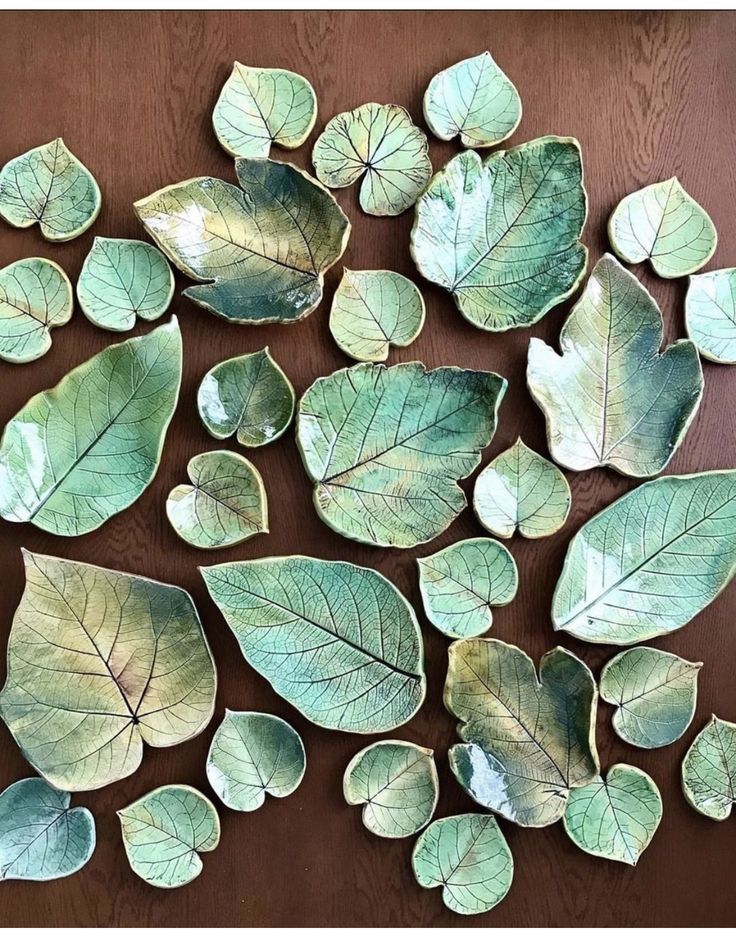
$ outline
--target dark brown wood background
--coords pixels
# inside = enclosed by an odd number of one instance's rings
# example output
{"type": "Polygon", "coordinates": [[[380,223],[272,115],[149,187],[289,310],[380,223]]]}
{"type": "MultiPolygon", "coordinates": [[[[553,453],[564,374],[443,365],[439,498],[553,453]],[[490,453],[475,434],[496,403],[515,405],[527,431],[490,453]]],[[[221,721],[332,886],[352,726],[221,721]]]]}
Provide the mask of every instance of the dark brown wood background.
{"type": "MultiPolygon", "coordinates": [[[[373,566],[389,576],[419,610],[415,557],[482,531],[469,509],[427,549],[399,551],[363,547],[334,534],[317,517],[292,434],[249,454],[267,482],[272,531],[230,551],[207,554],[181,543],[165,519],[164,500],[194,454],[215,447],[195,413],[195,392],[202,373],[221,359],[268,345],[301,394],[313,379],[349,364],[327,332],[328,308],[341,266],[328,274],[325,301],[307,320],[289,327],[237,327],[176,296],[172,308],[182,323],[185,364],[181,397],[155,481],[136,504],[90,535],[70,540],[0,521],[0,644],[3,648],[23,586],[20,546],[150,576],[188,588],[199,607],[221,676],[215,717],[205,733],[183,746],[146,752],[140,771],[113,786],[75,798],[94,810],[99,846],[87,868],[66,880],[44,884],[10,882],[0,886],[0,923],[6,926],[155,926],[732,925],[736,922],[736,820],[715,824],[688,807],[679,788],[680,762],[695,733],[713,712],[736,720],[736,585],[685,628],[655,645],[703,662],[696,720],[682,740],[653,753],[630,748],[612,734],[609,707],[599,709],[598,742],[603,766],[628,760],[652,774],[664,795],[664,821],[636,869],[587,856],[572,845],[560,824],[537,832],[503,824],[517,867],[508,898],[488,915],[466,920],[443,909],[439,890],[425,891],[414,882],[409,861],[413,840],[381,840],[362,828],[359,810],[343,803],[342,772],[365,738],[317,729],[273,693],[268,683],[248,667],[197,574],[198,564],[297,552],[373,566]],[[150,888],[129,871],[114,811],[155,786],[183,781],[209,792],[203,768],[210,738],[225,708],[272,711],[292,722],[305,739],[309,767],[299,792],[247,815],[221,809],[223,839],[195,882],[174,892],[150,888]]],[[[313,139],[332,115],[370,101],[401,103],[421,122],[421,97],[431,76],[453,62],[488,48],[520,89],[525,114],[511,145],[550,132],[579,138],[591,208],[584,237],[594,262],[606,247],[605,222],[618,199],[641,186],[675,174],[716,221],[720,246],[709,268],[736,264],[736,18],[727,14],[209,13],[5,14],[0,19],[0,163],[59,135],[94,173],[103,191],[103,211],[91,231],[60,246],[0,223],[0,265],[35,253],[57,260],[75,280],[94,235],[143,237],[130,204],[162,186],[203,173],[234,179],[232,163],[215,141],[210,112],[234,61],[293,69],[307,75],[317,90],[320,112],[313,138],[289,159],[308,169],[313,139]]],[[[533,329],[484,334],[463,321],[448,294],[419,279],[429,311],[423,333],[409,350],[393,351],[389,361],[411,360],[496,370],[510,379],[497,433],[482,465],[522,435],[528,444],[546,454],[543,418],[524,388],[526,350],[531,334],[555,343],[569,304],[555,310],[533,329]]],[[[511,540],[521,579],[517,600],[495,613],[493,634],[538,656],[558,642],[566,644],[597,670],[614,651],[554,635],[548,614],[568,539],[586,519],[634,485],[622,476],[599,470],[569,476],[575,500],[564,530],[539,542],[511,540]]],[[[736,367],[705,364],[706,393],[695,423],[670,467],[673,473],[736,466],[736,367]]],[[[54,332],[51,352],[31,365],[0,365],[0,421],[6,422],[31,395],[56,383],[70,368],[120,338],[95,328],[77,311],[70,325],[54,332]]],[[[441,778],[440,816],[474,809],[446,767],[454,723],[441,704],[448,641],[423,620],[429,687],[427,703],[413,721],[395,734],[435,749],[441,778]]],[[[391,268],[418,279],[407,249],[413,213],[385,220],[360,213],[356,188],[335,193],[354,225],[344,262],[349,268],[391,268]]],[[[668,341],[683,335],[685,281],[665,282],[640,265],[636,271],[663,307],[668,341]]],[[[0,730],[0,787],[31,773],[4,726],[0,730]]],[[[432,140],[430,156],[438,169],[458,148],[432,140]]]]}

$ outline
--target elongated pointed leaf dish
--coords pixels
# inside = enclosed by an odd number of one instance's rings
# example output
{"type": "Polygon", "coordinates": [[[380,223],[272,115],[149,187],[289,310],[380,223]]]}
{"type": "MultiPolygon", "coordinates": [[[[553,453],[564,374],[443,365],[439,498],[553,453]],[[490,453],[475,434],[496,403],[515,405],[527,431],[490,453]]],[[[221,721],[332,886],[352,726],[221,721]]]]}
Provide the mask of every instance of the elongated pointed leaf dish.
{"type": "Polygon", "coordinates": [[[13,363],[25,363],[38,359],[51,348],[51,329],[65,324],[70,320],[73,310],[73,294],[71,284],[63,269],[55,263],[46,259],[33,257],[15,262],[0,270],[0,359],[13,363]]]}

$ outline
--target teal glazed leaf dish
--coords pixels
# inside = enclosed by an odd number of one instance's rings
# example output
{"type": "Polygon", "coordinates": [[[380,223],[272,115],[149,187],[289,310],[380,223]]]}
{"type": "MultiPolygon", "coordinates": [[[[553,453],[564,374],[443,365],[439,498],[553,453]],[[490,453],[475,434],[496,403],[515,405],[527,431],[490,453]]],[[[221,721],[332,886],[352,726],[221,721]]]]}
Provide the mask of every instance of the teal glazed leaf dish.
{"type": "Polygon", "coordinates": [[[643,484],[610,505],[583,525],[569,545],[552,604],[552,619],[555,630],[563,630],[584,641],[627,646],[669,633],[684,626],[701,611],[730,583],[736,569],[736,470],[720,470],[684,476],[663,477],[643,484]]]}
{"type": "Polygon", "coordinates": [[[187,276],[202,283],[185,289],[184,296],[230,322],[243,324],[292,323],[310,314],[322,299],[324,274],[343,255],[350,232],[350,223],[328,190],[306,173],[289,164],[268,160],[241,158],[234,163],[240,187],[213,177],[199,177],[168,186],[134,204],[135,211],[146,229],[169,259],[187,276]]]}
{"type": "Polygon", "coordinates": [[[685,756],[681,772],[683,792],[688,802],[696,811],[719,822],[728,818],[736,801],[736,724],[721,719],[714,715],[696,737],[685,756]]]}
{"type": "Polygon", "coordinates": [[[0,359],[13,363],[26,363],[42,357],[51,347],[51,329],[65,324],[70,320],[73,310],[73,296],[71,284],[63,269],[55,263],[43,258],[33,257],[17,261],[0,270],[0,359]]]}
{"type": "Polygon", "coordinates": [[[86,231],[98,216],[101,206],[101,194],[97,182],[89,171],[68,149],[60,137],[48,143],[32,149],[8,162],[0,172],[0,217],[17,228],[27,228],[37,223],[44,238],[56,242],[71,240],[86,231]]]}
{"type": "Polygon", "coordinates": [[[325,524],[348,538],[374,545],[408,548],[432,539],[446,529],[466,505],[466,496],[456,481],[469,475],[479,463],[482,448],[488,445],[495,431],[498,409],[508,383],[495,373],[448,367],[427,370],[421,363],[413,362],[390,367],[368,364],[357,365],[316,380],[303,395],[298,406],[296,436],[306,471],[314,484],[313,503],[325,524]]]}
{"type": "Polygon", "coordinates": [[[144,743],[154,747],[168,747],[188,740],[201,732],[212,716],[216,686],[215,668],[193,600],[182,589],[138,576],[24,551],[26,586],[9,635],[7,680],[0,694],[0,714],[28,762],[55,787],[68,791],[93,790],[134,773],[142,761],[144,743]]]}
{"type": "Polygon", "coordinates": [[[275,691],[317,725],[348,732],[375,733],[391,730],[408,721],[422,705],[426,690],[422,636],[413,609],[395,586],[376,571],[343,562],[332,562],[294,555],[223,564],[201,569],[208,591],[236,637],[247,662],[270,682],[275,691]]]}
{"type": "Polygon", "coordinates": [[[0,882],[7,880],[47,881],[66,877],[78,871],[87,863],[95,849],[96,842],[95,821],[90,811],[83,807],[70,807],[71,797],[69,793],[57,790],[41,778],[27,778],[13,783],[0,794],[0,882]]]}
{"type": "Polygon", "coordinates": [[[417,201],[411,237],[411,254],[422,276],[451,292],[461,313],[470,323],[484,330],[497,331],[529,326],[574,292],[586,271],[587,250],[580,241],[587,212],[580,147],[576,139],[548,136],[488,156],[484,162],[475,151],[466,151],[453,158],[431,181],[417,201]]]}
{"type": "Polygon", "coordinates": [[[246,66],[236,61],[231,74],[224,85],[213,112],[213,127],[218,140],[227,153],[234,157],[262,159],[268,158],[272,144],[290,150],[298,148],[305,142],[313,127],[317,116],[317,100],[313,87],[304,77],[285,69],[260,68],[246,66]]]}
{"type": "Polygon", "coordinates": [[[546,416],[549,451],[556,462],[576,472],[604,465],[631,477],[653,477],[665,468],[683,439],[699,408],[704,382],[697,350],[691,340],[679,340],[660,352],[663,335],[663,320],[655,301],[635,277],[610,255],[604,255],[594,268],[584,292],[560,331],[561,356],[540,339],[532,338],[529,345],[527,381],[532,396],[546,416]]]}
{"type": "Polygon", "coordinates": [[[133,503],[151,483],[159,464],[165,435],[178,400],[182,366],[181,334],[175,317],[168,323],[145,335],[108,347],[68,373],[53,389],[36,394],[6,425],[0,444],[0,517],[11,522],[29,522],[55,535],[74,536],[92,531],[133,503]]]}
{"type": "Polygon", "coordinates": [[[694,342],[702,356],[712,362],[728,364],[736,364],[736,268],[728,268],[691,276],[685,303],[686,328],[689,337],[694,342]]]}

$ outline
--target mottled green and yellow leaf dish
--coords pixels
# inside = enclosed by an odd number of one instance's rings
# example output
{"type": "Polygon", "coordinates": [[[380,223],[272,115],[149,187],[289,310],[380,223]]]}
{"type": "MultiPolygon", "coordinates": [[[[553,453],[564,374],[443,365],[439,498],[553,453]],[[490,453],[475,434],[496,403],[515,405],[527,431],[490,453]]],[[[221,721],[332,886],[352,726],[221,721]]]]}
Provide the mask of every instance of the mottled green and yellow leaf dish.
{"type": "Polygon", "coordinates": [[[63,269],[55,263],[43,258],[33,257],[17,261],[0,270],[0,359],[13,363],[26,363],[37,359],[45,354],[51,347],[51,329],[65,324],[70,320],[73,310],[73,296],[71,284],[63,269]]]}
{"type": "Polygon", "coordinates": [[[715,715],[696,737],[685,756],[681,770],[683,792],[690,805],[700,813],[717,821],[727,820],[736,801],[736,724],[720,719],[715,715]]]}

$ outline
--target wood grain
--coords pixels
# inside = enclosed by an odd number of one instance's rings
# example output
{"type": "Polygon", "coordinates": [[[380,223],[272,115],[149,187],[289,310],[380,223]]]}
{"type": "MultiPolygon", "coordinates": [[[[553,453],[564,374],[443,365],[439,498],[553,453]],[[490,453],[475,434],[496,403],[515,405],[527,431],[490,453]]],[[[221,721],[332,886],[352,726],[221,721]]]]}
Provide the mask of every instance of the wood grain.
{"type": "MultiPolygon", "coordinates": [[[[340,794],[343,768],[366,739],[316,729],[297,714],[241,659],[236,643],[205,591],[196,567],[216,558],[182,544],[165,520],[164,503],[171,486],[184,481],[188,458],[215,445],[197,418],[194,395],[200,378],[216,361],[268,345],[301,393],[314,378],[348,364],[328,333],[327,314],[340,269],[329,272],[325,303],[305,321],[292,327],[235,327],[178,297],[171,308],[181,319],[186,362],[182,395],[155,482],[136,504],[91,535],[67,541],[18,524],[0,523],[0,642],[3,648],[23,585],[19,546],[156,577],[188,588],[198,603],[220,672],[216,717],[207,733],[180,747],[146,753],[140,772],[120,783],[80,797],[96,814],[99,848],[84,871],[59,883],[0,885],[0,922],[5,926],[403,925],[408,926],[733,925],[736,917],[734,821],[715,825],[688,808],[679,788],[679,764],[690,741],[712,712],[736,719],[736,586],[730,588],[685,629],[655,644],[704,663],[695,723],[684,739],[660,751],[638,752],[612,735],[609,706],[600,709],[598,737],[602,762],[630,761],[652,774],[663,792],[665,820],[636,870],[586,856],[573,846],[559,825],[538,832],[503,825],[516,859],[516,879],[507,900],[488,915],[465,921],[443,909],[439,892],[419,889],[410,870],[411,840],[389,841],[370,836],[340,794]],[[128,870],[114,811],[155,786],[178,781],[207,789],[204,766],[209,739],[225,708],[271,710],[293,723],[305,739],[309,763],[304,783],[293,796],[246,815],[222,809],[223,839],[198,881],[173,893],[149,888],[128,870]]],[[[585,236],[593,263],[606,248],[605,221],[618,199],[642,185],[676,174],[717,223],[720,245],[710,267],[736,264],[736,18],[726,14],[413,13],[396,14],[272,13],[2,14],[0,70],[0,162],[59,135],[95,174],[103,190],[103,210],[93,229],[67,245],[49,245],[36,232],[0,229],[0,265],[37,253],[55,259],[75,279],[94,235],[142,237],[130,204],[161,186],[203,173],[234,179],[232,163],[219,148],[209,125],[212,107],[235,58],[250,64],[288,67],[309,76],[319,96],[319,117],[313,138],[290,159],[307,168],[314,137],[333,114],[368,101],[403,103],[420,121],[422,92],[437,70],[488,47],[522,93],[524,116],[511,145],[549,132],[577,136],[582,144],[590,210],[585,236]]],[[[526,350],[531,334],[554,344],[569,305],[556,309],[533,329],[486,335],[464,322],[447,294],[422,282],[429,316],[421,338],[408,349],[392,351],[391,360],[495,369],[511,380],[497,434],[482,464],[522,436],[545,454],[544,420],[524,388],[526,350]]],[[[391,578],[419,609],[415,552],[365,548],[332,534],[318,519],[292,435],[249,454],[267,481],[272,532],[216,557],[217,561],[298,552],[374,566],[391,578]]],[[[538,656],[560,640],[598,669],[614,650],[587,646],[552,633],[549,604],[568,540],[582,522],[633,485],[621,476],[599,470],[570,476],[574,507],[564,530],[540,542],[510,541],[522,579],[516,601],[495,613],[493,634],[538,656]]],[[[698,417],[670,468],[676,473],[736,465],[736,370],[705,363],[706,393],[698,417]]],[[[53,385],[67,371],[117,338],[90,325],[78,310],[69,326],[55,332],[52,351],[33,365],[0,367],[0,422],[6,422],[33,393],[53,385]]],[[[442,706],[447,640],[424,621],[429,687],[427,705],[398,735],[436,749],[442,788],[438,814],[472,810],[447,769],[446,750],[454,738],[453,722],[442,706]]],[[[361,214],[355,188],[336,194],[354,224],[344,264],[352,268],[384,267],[417,278],[407,249],[412,213],[390,221],[361,214]]],[[[636,271],[663,307],[668,341],[683,334],[684,281],[663,282],[642,265],[636,271]]],[[[30,772],[4,726],[0,730],[0,787],[30,772]]],[[[481,532],[469,509],[422,554],[481,532]]],[[[455,152],[454,145],[431,142],[431,157],[437,168],[455,152]]]]}

